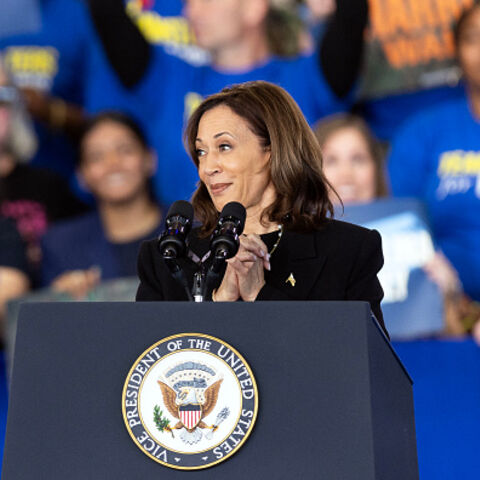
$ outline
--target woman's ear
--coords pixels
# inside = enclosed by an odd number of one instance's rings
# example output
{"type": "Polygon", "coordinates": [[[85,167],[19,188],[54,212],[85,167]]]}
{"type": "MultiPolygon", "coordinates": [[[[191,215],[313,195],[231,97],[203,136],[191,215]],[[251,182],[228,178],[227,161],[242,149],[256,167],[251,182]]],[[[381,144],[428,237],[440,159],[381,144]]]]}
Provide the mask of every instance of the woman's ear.
{"type": "Polygon", "coordinates": [[[268,153],[268,161],[272,160],[271,159],[271,146],[269,145],[265,147],[264,148],[264,152],[267,153],[268,153]]]}

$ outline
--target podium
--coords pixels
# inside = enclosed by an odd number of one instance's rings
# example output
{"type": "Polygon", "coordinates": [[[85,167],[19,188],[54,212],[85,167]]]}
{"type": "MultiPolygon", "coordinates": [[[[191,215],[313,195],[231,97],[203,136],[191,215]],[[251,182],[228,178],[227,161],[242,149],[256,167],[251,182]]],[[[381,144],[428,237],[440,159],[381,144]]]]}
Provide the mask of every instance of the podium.
{"type": "Polygon", "coordinates": [[[2,480],[56,480],[171,478],[246,479],[411,480],[418,478],[411,379],[364,302],[325,302],[191,303],[166,302],[162,303],[48,303],[23,305],[20,314],[14,358],[2,476],[2,480]],[[158,464],[142,453],[129,436],[122,417],[122,390],[129,370],[141,353],[161,339],[184,332],[194,332],[217,337],[236,348],[250,365],[258,385],[259,405],[257,421],[250,437],[234,456],[206,470],[180,471],[158,464]]]}

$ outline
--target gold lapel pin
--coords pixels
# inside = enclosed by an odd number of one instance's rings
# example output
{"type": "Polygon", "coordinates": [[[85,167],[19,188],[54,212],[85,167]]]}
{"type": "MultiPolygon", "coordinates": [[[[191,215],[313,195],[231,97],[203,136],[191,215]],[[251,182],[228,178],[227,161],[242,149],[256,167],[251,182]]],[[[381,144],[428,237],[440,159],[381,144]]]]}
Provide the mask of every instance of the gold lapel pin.
{"type": "Polygon", "coordinates": [[[294,287],[296,283],[296,279],[294,277],[293,273],[290,273],[289,277],[287,278],[285,283],[290,283],[292,287],[294,287]]]}

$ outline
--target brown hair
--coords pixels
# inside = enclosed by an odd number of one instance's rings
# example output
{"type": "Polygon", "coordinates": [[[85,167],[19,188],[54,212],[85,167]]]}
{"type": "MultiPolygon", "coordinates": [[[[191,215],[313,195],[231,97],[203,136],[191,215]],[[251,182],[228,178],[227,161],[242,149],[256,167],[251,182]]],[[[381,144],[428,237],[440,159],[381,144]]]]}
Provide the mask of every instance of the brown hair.
{"type": "MultiPolygon", "coordinates": [[[[199,163],[195,145],[199,123],[204,113],[220,105],[227,106],[236,114],[246,120],[251,130],[259,139],[262,146],[271,150],[270,165],[270,175],[277,195],[275,201],[262,212],[262,221],[266,220],[277,223],[282,223],[287,229],[307,232],[319,227],[324,221],[328,213],[333,216],[333,208],[328,196],[330,186],[321,170],[322,159],[319,145],[297,104],[285,90],[273,84],[262,81],[254,81],[229,87],[203,101],[190,118],[184,136],[186,148],[197,167],[199,163]]],[[[213,230],[218,218],[218,214],[203,182],[199,182],[198,188],[191,199],[199,220],[203,223],[202,234],[207,235],[213,230]]]]}
{"type": "Polygon", "coordinates": [[[362,118],[352,114],[334,114],[320,121],[314,129],[315,136],[318,140],[321,147],[325,144],[329,137],[340,130],[352,128],[359,132],[366,142],[369,152],[373,160],[375,169],[375,192],[376,198],[388,196],[388,191],[384,168],[384,151],[379,141],[375,138],[367,124],[362,118]]]}

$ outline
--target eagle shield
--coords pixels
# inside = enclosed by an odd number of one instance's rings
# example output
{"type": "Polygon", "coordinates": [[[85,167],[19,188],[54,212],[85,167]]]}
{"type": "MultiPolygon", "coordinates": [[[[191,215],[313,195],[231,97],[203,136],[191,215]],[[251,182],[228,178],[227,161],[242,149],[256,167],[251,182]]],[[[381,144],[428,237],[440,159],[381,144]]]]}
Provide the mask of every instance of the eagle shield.
{"type": "Polygon", "coordinates": [[[179,405],[179,418],[182,423],[188,430],[192,430],[197,426],[200,421],[202,417],[202,410],[201,405],[197,404],[188,404],[184,405],[179,405]]]}

